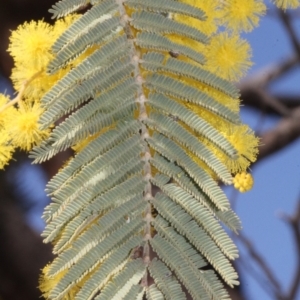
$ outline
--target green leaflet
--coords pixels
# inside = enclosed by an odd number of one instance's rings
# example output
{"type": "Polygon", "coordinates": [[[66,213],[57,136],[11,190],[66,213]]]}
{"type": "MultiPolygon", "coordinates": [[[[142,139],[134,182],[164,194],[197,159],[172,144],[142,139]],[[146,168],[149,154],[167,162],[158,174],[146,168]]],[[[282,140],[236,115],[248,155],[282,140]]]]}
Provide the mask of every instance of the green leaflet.
{"type": "MultiPolygon", "coordinates": [[[[145,266],[142,259],[137,259],[128,263],[125,268],[120,271],[105,287],[101,293],[96,299],[101,300],[115,300],[120,298],[125,295],[129,297],[133,293],[132,289],[136,289],[135,287],[139,282],[145,273],[145,266]]],[[[133,298],[128,298],[131,299],[133,298]]]]}
{"type": "Polygon", "coordinates": [[[152,201],[152,202],[155,207],[162,215],[166,219],[175,227],[178,232],[185,236],[196,249],[201,252],[219,273],[228,285],[232,286],[236,283],[237,275],[233,268],[229,262],[221,252],[220,250],[205,232],[196,223],[191,216],[184,211],[180,206],[175,204],[171,199],[159,193],[152,201]],[[223,261],[222,265],[219,265],[219,261],[223,261]]]}
{"type": "Polygon", "coordinates": [[[165,55],[155,52],[151,52],[143,55],[142,60],[143,60],[142,65],[145,68],[154,72],[161,71],[169,72],[173,74],[179,75],[183,75],[187,77],[208,85],[226,94],[235,98],[239,98],[239,92],[237,88],[231,83],[225,80],[220,78],[214,74],[190,63],[176,59],[171,57],[164,63],[165,55]]]}
{"type": "Polygon", "coordinates": [[[53,5],[51,9],[49,9],[49,12],[53,14],[52,19],[58,18],[66,15],[77,10],[79,8],[89,3],[89,0],[62,0],[53,5]]]}
{"type": "Polygon", "coordinates": [[[142,32],[137,34],[137,38],[136,41],[137,45],[143,48],[151,50],[157,50],[177,53],[181,55],[185,56],[202,65],[205,61],[204,56],[200,53],[194,50],[193,48],[179,44],[175,42],[170,41],[167,37],[165,37],[162,35],[151,33],[146,32],[142,32]]]}
{"type": "MultiPolygon", "coordinates": [[[[107,239],[105,244],[100,243],[87,254],[90,254],[82,258],[79,262],[69,269],[66,275],[52,291],[52,294],[49,296],[52,298],[58,297],[69,289],[75,284],[75,280],[83,276],[87,269],[91,270],[95,268],[99,265],[100,261],[98,258],[98,254],[104,256],[106,252],[110,251],[114,247],[116,247],[117,243],[122,241],[116,239],[115,235],[111,235],[111,237],[107,239]],[[112,243],[112,238],[114,238],[114,243],[112,243]]],[[[127,235],[132,235],[136,232],[141,223],[135,222],[130,225],[131,229],[127,231],[127,235]]],[[[129,240],[129,245],[133,248],[141,243],[141,239],[134,237],[129,240]]],[[[123,235],[123,229],[120,233],[116,234],[118,237],[123,235]]],[[[126,235],[122,237],[127,237],[126,235]]],[[[125,253],[128,254],[128,252],[125,253]]]]}
{"type": "Polygon", "coordinates": [[[82,81],[73,88],[65,93],[64,96],[60,95],[60,102],[55,102],[52,106],[48,107],[46,112],[42,117],[40,121],[45,127],[47,123],[48,126],[58,120],[64,113],[69,112],[74,109],[78,107],[78,106],[92,97],[95,98],[98,92],[102,92],[112,87],[116,82],[120,83],[124,80],[128,78],[133,70],[133,66],[129,64],[128,58],[127,60],[118,60],[113,63],[108,67],[104,68],[99,68],[95,69],[89,74],[82,78],[82,81]]]}
{"type": "Polygon", "coordinates": [[[88,78],[88,73],[94,74],[95,70],[99,69],[111,64],[116,59],[122,57],[128,53],[128,47],[125,35],[121,35],[121,36],[109,42],[99,49],[97,49],[94,53],[84,60],[77,66],[68,73],[60,80],[45,94],[41,100],[44,107],[48,107],[61,98],[63,94],[81,82],[83,78],[88,78]]]}
{"type": "Polygon", "coordinates": [[[163,300],[165,299],[163,294],[155,285],[151,285],[147,290],[146,292],[147,298],[149,300],[163,300]]]}
{"type": "Polygon", "coordinates": [[[158,152],[165,156],[172,161],[176,161],[180,166],[184,168],[189,175],[210,198],[215,205],[222,211],[226,211],[229,207],[229,203],[225,195],[220,188],[212,178],[207,175],[207,173],[197,166],[197,164],[178,146],[174,142],[167,138],[162,135],[154,134],[152,138],[148,140],[149,144],[158,152]]]}
{"type": "Polygon", "coordinates": [[[167,299],[171,300],[175,300],[186,299],[186,295],[183,292],[179,283],[172,275],[172,273],[167,267],[164,263],[156,259],[153,259],[149,267],[150,274],[152,275],[159,289],[163,291],[163,293],[167,299]]]}
{"type": "Polygon", "coordinates": [[[148,120],[145,123],[151,128],[175,140],[180,144],[185,146],[195,154],[209,166],[218,176],[223,182],[230,184],[232,180],[231,176],[225,166],[214,157],[214,156],[198,139],[170,117],[157,113],[151,113],[148,120]]]}
{"type": "MultiPolygon", "coordinates": [[[[174,230],[166,220],[159,216],[154,222],[154,226],[160,236],[165,239],[159,239],[157,246],[159,247],[159,241],[167,241],[166,245],[163,245],[167,251],[169,249],[174,256],[180,257],[181,266],[185,266],[177,270],[181,279],[181,281],[186,281],[193,294],[197,297],[199,296],[220,299],[228,299],[228,293],[222,288],[222,284],[211,270],[204,271],[200,269],[207,266],[207,263],[201,254],[197,253],[197,250],[181,235],[174,230]],[[197,284],[193,283],[193,277],[198,279],[197,284]]],[[[167,262],[169,258],[163,256],[163,248],[161,254],[162,259],[167,262]]]]}
{"type": "Polygon", "coordinates": [[[216,129],[203,119],[201,118],[195,113],[172,99],[161,94],[156,93],[154,94],[150,94],[149,99],[149,105],[158,110],[168,113],[182,121],[186,124],[193,130],[194,130],[208,139],[217,145],[221,149],[230,157],[235,158],[236,156],[236,151],[233,147],[216,129]]]}
{"type": "Polygon", "coordinates": [[[74,40],[80,41],[79,35],[82,35],[82,31],[88,31],[92,29],[97,23],[100,23],[110,19],[115,12],[116,14],[118,6],[116,2],[111,0],[105,0],[99,5],[94,6],[84,15],[79,19],[72,24],[72,26],[63,33],[54,44],[52,47],[52,51],[57,54],[60,50],[65,49],[68,44],[74,40]]]}
{"type": "Polygon", "coordinates": [[[172,13],[176,13],[194,17],[195,18],[199,18],[197,19],[203,20],[206,18],[205,13],[201,10],[190,5],[171,0],[126,0],[126,4],[132,7],[134,6],[135,7],[143,9],[157,12],[172,13]]]}
{"type": "Polygon", "coordinates": [[[47,269],[46,278],[59,279],[49,291],[49,300],[72,299],[79,300],[156,299],[184,300],[188,298],[226,300],[230,299],[216,273],[231,286],[238,284],[237,275],[229,261],[238,257],[238,250],[222,227],[221,222],[236,233],[241,227],[239,219],[231,209],[229,201],[219,186],[218,180],[228,184],[232,184],[232,175],[226,164],[226,159],[235,160],[239,158],[238,151],[229,139],[214,123],[207,120],[202,112],[229,126],[239,126],[241,122],[238,114],[218,99],[218,94],[236,101],[240,94],[234,85],[205,69],[205,55],[189,44],[172,40],[172,35],[207,46],[210,38],[197,28],[179,21],[172,16],[179,15],[201,22],[206,19],[204,11],[179,1],[171,0],[90,0],[62,0],[51,8],[54,17],[62,17],[87,5],[88,9],[57,39],[52,48],[54,58],[48,66],[49,75],[65,67],[71,70],[44,94],[41,103],[45,111],[40,119],[41,129],[55,124],[49,137],[30,153],[35,163],[42,162],[71,147],[76,148],[76,153],[48,183],[46,190],[52,201],[46,208],[43,217],[47,224],[43,233],[44,241],[53,243],[56,257],[47,269]],[[152,192],[153,187],[160,189],[156,196],[152,192]],[[206,269],[209,262],[214,269],[206,269]],[[213,150],[222,154],[218,158],[213,150]],[[194,111],[190,107],[200,108],[194,111]]]}
{"type": "Polygon", "coordinates": [[[194,103],[229,121],[233,123],[240,123],[239,117],[237,114],[231,111],[226,107],[222,105],[209,96],[199,91],[195,88],[187,85],[178,80],[165,76],[166,75],[153,74],[147,78],[147,82],[146,86],[153,90],[157,92],[175,97],[188,102],[194,103]]]}
{"type": "Polygon", "coordinates": [[[168,18],[166,18],[162,15],[154,13],[142,11],[143,12],[135,13],[133,14],[131,23],[134,27],[138,29],[156,33],[172,33],[181,34],[195,40],[203,43],[207,43],[208,37],[198,30],[193,27],[180,23],[168,18]]]}
{"type": "MultiPolygon", "coordinates": [[[[117,207],[107,211],[107,212],[91,229],[83,234],[73,243],[82,249],[86,247],[88,243],[92,243],[97,240],[100,240],[108,235],[116,229],[124,225],[130,219],[132,219],[139,214],[142,214],[142,212],[145,208],[145,204],[141,203],[139,194],[137,195],[117,207]],[[101,230],[98,229],[101,228],[101,230]]],[[[74,232],[72,229],[68,231],[67,227],[63,236],[55,246],[54,251],[56,253],[60,253],[73,241],[76,236],[74,236],[74,232]]]]}
{"type": "Polygon", "coordinates": [[[95,180],[89,184],[91,185],[83,188],[88,192],[82,192],[78,194],[74,200],[63,201],[64,209],[65,210],[51,211],[52,217],[52,221],[48,223],[44,231],[43,235],[48,236],[47,240],[52,239],[58,234],[60,230],[67,222],[71,221],[73,217],[78,215],[78,213],[93,201],[97,197],[108,190],[118,183],[121,187],[121,183],[125,181],[126,176],[141,172],[142,168],[142,164],[132,160],[126,165],[120,165],[123,167],[124,171],[120,168],[120,172],[116,172],[112,174],[108,177],[101,181],[99,178],[98,182],[95,180]],[[110,178],[114,176],[116,178],[110,178]]]}
{"type": "Polygon", "coordinates": [[[113,147],[114,144],[117,144],[125,140],[131,136],[135,133],[137,133],[140,127],[137,121],[133,120],[128,120],[124,122],[119,122],[118,126],[113,130],[108,131],[100,136],[92,142],[73,158],[71,160],[67,166],[59,173],[54,176],[47,185],[46,191],[50,194],[57,191],[61,187],[65,184],[62,182],[68,180],[77,173],[80,172],[81,168],[87,164],[94,159],[97,155],[102,155],[106,152],[113,147]]]}
{"type": "MultiPolygon", "coordinates": [[[[110,276],[117,273],[120,265],[125,262],[128,255],[133,247],[137,246],[140,241],[138,238],[131,238],[128,242],[124,243],[121,247],[113,251],[110,257],[104,261],[99,268],[87,282],[83,286],[78,294],[75,299],[85,299],[93,297],[104,285],[108,281],[110,276]]],[[[136,284],[131,287],[138,286],[137,292],[141,290],[141,286],[136,284]]],[[[130,290],[128,296],[128,298],[130,294],[130,290]]]]}
{"type": "MultiPolygon", "coordinates": [[[[206,207],[210,210],[212,214],[217,216],[225,225],[233,231],[237,233],[241,229],[241,225],[240,221],[236,215],[232,210],[222,211],[218,210],[216,207],[202,190],[196,184],[189,176],[184,170],[175,163],[171,162],[164,158],[160,155],[156,153],[151,160],[151,162],[161,173],[171,177],[179,186],[202,203],[206,207]]],[[[165,182],[166,184],[169,180],[165,182]]]]}
{"type": "Polygon", "coordinates": [[[142,300],[143,298],[144,293],[144,289],[138,284],[136,284],[132,286],[127,294],[122,297],[125,300],[129,300],[133,299],[142,300]]]}
{"type": "Polygon", "coordinates": [[[205,230],[216,243],[220,248],[225,255],[231,259],[234,259],[238,257],[238,252],[236,247],[223,229],[214,217],[210,213],[208,209],[203,206],[194,198],[178,186],[174,184],[163,184],[162,178],[163,180],[165,176],[160,175],[156,175],[153,180],[153,183],[159,187],[163,192],[175,202],[181,206],[187,213],[191,215],[196,222],[205,230]]]}

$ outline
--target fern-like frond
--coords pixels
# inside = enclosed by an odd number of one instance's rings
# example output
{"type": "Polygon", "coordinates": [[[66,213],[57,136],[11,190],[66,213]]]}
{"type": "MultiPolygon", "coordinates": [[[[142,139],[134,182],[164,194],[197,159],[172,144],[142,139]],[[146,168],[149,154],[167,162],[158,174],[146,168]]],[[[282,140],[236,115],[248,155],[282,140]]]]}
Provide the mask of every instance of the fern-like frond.
{"type": "MultiPolygon", "coordinates": [[[[119,188],[122,188],[122,183],[125,185],[130,182],[124,181],[124,177],[142,171],[142,165],[135,162],[130,161],[127,165],[123,166],[125,171],[119,172],[118,173],[118,169],[103,180],[101,180],[104,172],[98,177],[91,179],[89,183],[83,186],[80,191],[77,192],[75,196],[72,193],[72,197],[68,197],[66,201],[61,201],[62,203],[58,210],[54,211],[53,206],[52,209],[51,222],[49,222],[44,231],[43,235],[47,237],[45,241],[53,240],[57,235],[63,226],[68,222],[82,210],[86,208],[86,206],[90,205],[90,202],[97,199],[101,193],[105,192],[115,185],[119,183],[119,188]],[[64,209],[61,209],[63,204],[64,209]],[[115,178],[110,178],[115,176],[115,178]]],[[[83,214],[83,219],[87,218],[87,215],[83,214]]],[[[105,194],[102,196],[110,196],[105,194]]],[[[75,187],[74,183],[72,187],[75,187]]],[[[135,186],[135,183],[132,184],[135,186]]]]}
{"type": "Polygon", "coordinates": [[[49,64],[47,70],[50,75],[64,68],[65,75],[45,93],[41,100],[44,112],[40,119],[41,128],[53,127],[49,137],[30,153],[35,162],[42,162],[71,147],[75,150],[75,154],[49,182],[46,189],[53,202],[46,207],[43,217],[47,224],[43,233],[44,241],[53,243],[56,257],[45,272],[45,278],[56,283],[45,292],[50,300],[75,299],[122,300],[165,299],[204,299],[227,300],[229,297],[215,271],[231,286],[238,284],[237,275],[229,261],[238,257],[238,250],[222,227],[222,223],[235,232],[242,227],[219,183],[232,184],[231,164],[237,164],[242,155],[239,147],[235,145],[227,128],[236,129],[241,125],[237,107],[239,92],[233,84],[210,71],[206,64],[204,48],[210,43],[210,36],[203,33],[199,24],[207,19],[204,11],[187,1],[175,0],[62,0],[51,8],[54,17],[61,17],[82,7],[89,8],[65,30],[52,47],[54,58],[49,64]],[[153,186],[160,191],[155,195],[152,190],[153,186]]]}
{"type": "MultiPolygon", "coordinates": [[[[63,214],[60,214],[58,218],[53,219],[53,221],[47,225],[42,235],[46,237],[45,241],[52,241],[59,233],[61,228],[68,222],[72,222],[71,218],[79,211],[80,211],[78,216],[82,224],[85,220],[85,226],[87,222],[92,222],[88,218],[94,214],[101,213],[101,211],[107,209],[114,199],[116,203],[115,197],[120,193],[124,192],[123,202],[131,191],[132,195],[141,191],[139,184],[138,175],[124,181],[117,186],[103,194],[103,196],[96,196],[93,198],[94,194],[90,197],[90,193],[87,193],[87,197],[82,196],[81,200],[73,201],[70,205],[71,207],[73,202],[76,206],[72,211],[68,212],[63,211],[63,214]],[[92,202],[89,202],[90,198],[92,197],[92,202]],[[82,206],[84,208],[82,211],[82,206]]],[[[119,201],[121,202],[121,198],[119,201]]]]}
{"type": "Polygon", "coordinates": [[[122,166],[129,162],[127,157],[136,158],[134,154],[138,155],[140,152],[141,146],[139,142],[139,136],[135,134],[130,137],[126,140],[121,142],[101,155],[96,156],[92,159],[74,176],[70,176],[64,186],[62,186],[56,190],[52,195],[55,198],[56,202],[67,204],[69,202],[68,197],[73,195],[73,199],[77,197],[77,192],[83,191],[89,186],[93,187],[99,182],[107,178],[111,174],[115,172],[122,166]],[[87,185],[85,186],[82,189],[82,185],[87,185]]]}
{"type": "MultiPolygon", "coordinates": [[[[87,245],[101,239],[105,237],[118,228],[122,226],[127,222],[134,218],[137,214],[141,213],[145,209],[145,205],[141,201],[140,197],[139,195],[130,199],[116,208],[110,210],[97,222],[97,226],[93,227],[88,231],[84,233],[73,243],[82,249],[86,249],[87,245]],[[99,226],[102,229],[99,232],[99,226]]],[[[77,236],[80,231],[80,226],[75,233],[73,228],[69,226],[63,231],[62,236],[57,243],[54,248],[54,252],[59,253],[63,251],[77,236]]]]}
{"type": "Polygon", "coordinates": [[[57,53],[57,55],[54,60],[50,63],[48,67],[50,72],[54,72],[59,68],[63,66],[68,62],[76,58],[80,54],[84,52],[87,48],[94,44],[100,44],[104,42],[109,39],[112,31],[118,32],[122,30],[119,26],[119,17],[115,16],[111,18],[104,21],[96,22],[96,24],[92,24],[92,27],[89,32],[88,36],[80,34],[68,43],[67,43],[63,49],[57,53]],[[75,55],[71,53],[77,53],[75,55]]]}
{"type": "Polygon", "coordinates": [[[116,120],[120,120],[133,112],[135,100],[136,88],[132,79],[128,79],[110,91],[101,93],[101,95],[87,104],[80,110],[73,114],[52,131],[51,136],[56,143],[52,145],[56,147],[63,144],[65,148],[74,145],[79,141],[86,137],[86,136],[95,134],[105,127],[113,125],[116,120]],[[126,104],[121,107],[118,107],[119,99],[123,98],[126,104]],[[98,117],[102,115],[101,121],[98,117]]]}
{"type": "Polygon", "coordinates": [[[194,269],[185,261],[183,253],[166,240],[159,235],[156,235],[151,241],[152,246],[162,261],[172,270],[183,284],[194,299],[210,299],[208,294],[203,287],[199,282],[199,276],[198,273],[202,272],[198,269],[194,269]],[[198,278],[197,283],[191,278],[198,278]]]}
{"type": "MultiPolygon", "coordinates": [[[[75,299],[92,299],[99,290],[107,283],[111,276],[117,274],[122,267],[122,266],[128,257],[128,255],[134,247],[138,246],[141,241],[138,237],[135,237],[130,239],[119,248],[114,247],[112,254],[104,261],[93,275],[84,283],[75,299]]],[[[135,285],[140,289],[137,289],[137,294],[142,290],[141,285],[136,284],[132,286],[129,292],[128,299],[135,299],[133,298],[129,298],[131,290],[135,285]]]]}
{"type": "Polygon", "coordinates": [[[110,39],[112,32],[116,33],[120,32],[122,28],[119,23],[119,17],[116,15],[118,7],[117,2],[110,0],[105,0],[97,6],[95,6],[73,24],[56,42],[53,46],[53,50],[56,54],[55,59],[49,64],[48,69],[49,72],[53,72],[64,65],[69,61],[73,59],[81,53],[87,48],[92,46],[94,44],[100,44],[110,39]]]}

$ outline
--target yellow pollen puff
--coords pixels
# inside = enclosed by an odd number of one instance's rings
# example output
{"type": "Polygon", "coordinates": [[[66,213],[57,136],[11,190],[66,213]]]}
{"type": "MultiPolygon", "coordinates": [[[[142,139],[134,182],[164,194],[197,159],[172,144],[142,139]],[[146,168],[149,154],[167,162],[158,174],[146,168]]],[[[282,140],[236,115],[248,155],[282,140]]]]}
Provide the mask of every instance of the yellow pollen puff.
{"type": "Polygon", "coordinates": [[[19,147],[23,150],[27,151],[31,150],[33,146],[39,144],[43,140],[48,137],[49,133],[49,129],[45,130],[40,130],[38,122],[43,110],[40,106],[38,102],[32,104],[27,102],[21,102],[20,107],[15,115],[15,119],[11,120],[10,125],[7,129],[12,139],[12,143],[15,147],[19,147]]]}
{"type": "Polygon", "coordinates": [[[237,0],[223,0],[223,6],[221,10],[222,14],[221,20],[225,26],[229,29],[237,32],[240,31],[250,32],[259,24],[260,17],[264,15],[266,11],[266,7],[262,0],[249,0],[245,1],[237,0]]]}
{"type": "Polygon", "coordinates": [[[256,161],[258,150],[259,139],[255,136],[253,132],[247,125],[243,124],[241,125],[235,125],[224,127],[220,129],[223,134],[233,146],[237,151],[238,157],[235,161],[226,157],[224,162],[232,173],[236,173],[238,172],[245,171],[250,165],[252,163],[256,161]]]}
{"type": "Polygon", "coordinates": [[[237,81],[243,77],[252,65],[251,58],[252,54],[250,45],[246,41],[242,39],[237,35],[230,36],[228,33],[224,32],[213,36],[210,43],[206,48],[205,54],[207,61],[205,66],[206,66],[208,70],[220,76],[221,77],[230,81],[237,81]]]}
{"type": "Polygon", "coordinates": [[[280,8],[284,9],[288,9],[290,8],[294,9],[300,7],[300,0],[273,0],[274,4],[280,8]]]}
{"type": "Polygon", "coordinates": [[[236,189],[243,193],[248,191],[252,189],[254,181],[252,175],[249,173],[243,172],[235,175],[234,179],[233,177],[233,182],[235,189],[236,189]]]}
{"type": "MultiPolygon", "coordinates": [[[[24,92],[25,97],[31,100],[38,100],[60,79],[71,70],[71,65],[64,68],[52,75],[46,74],[47,66],[50,60],[54,58],[51,48],[56,39],[73,23],[81,16],[74,14],[59,20],[52,26],[42,21],[26,23],[18,27],[16,31],[13,31],[10,40],[8,51],[14,59],[15,67],[13,68],[11,77],[15,90],[20,90],[25,82],[37,73],[41,73],[26,88],[24,92]]],[[[85,58],[83,53],[77,60],[76,65],[85,58]]]]}
{"type": "Polygon", "coordinates": [[[20,63],[34,69],[39,70],[45,68],[49,61],[52,57],[50,50],[52,44],[55,39],[53,33],[52,26],[43,21],[32,21],[29,23],[25,23],[17,28],[17,30],[13,31],[10,39],[10,43],[8,51],[14,59],[15,63],[20,63]]]}
{"type": "MultiPolygon", "coordinates": [[[[199,135],[199,140],[212,151],[217,158],[225,164],[229,171],[234,174],[238,173],[243,172],[249,167],[251,163],[255,161],[257,157],[259,140],[254,134],[254,133],[248,126],[243,124],[239,125],[232,125],[227,122],[220,121],[218,124],[214,121],[213,125],[230,143],[237,151],[237,158],[233,159],[229,157],[222,151],[212,143],[205,138],[199,135]]],[[[209,122],[212,120],[208,120],[209,122]]]]}

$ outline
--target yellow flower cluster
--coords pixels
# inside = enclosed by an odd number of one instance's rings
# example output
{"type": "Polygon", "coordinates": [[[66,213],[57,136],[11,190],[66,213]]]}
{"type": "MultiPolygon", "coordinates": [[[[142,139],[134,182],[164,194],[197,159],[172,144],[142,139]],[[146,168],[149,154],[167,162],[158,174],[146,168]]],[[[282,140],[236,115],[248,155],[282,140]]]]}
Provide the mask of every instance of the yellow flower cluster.
{"type": "Polygon", "coordinates": [[[73,15],[63,19],[59,20],[52,26],[42,21],[37,22],[33,21],[19,26],[11,35],[8,51],[14,60],[14,68],[11,76],[15,89],[19,92],[17,96],[11,100],[5,95],[0,94],[0,169],[4,168],[12,157],[13,152],[17,148],[27,151],[31,150],[33,146],[38,144],[49,135],[51,129],[40,130],[38,121],[43,111],[40,104],[40,100],[44,93],[60,79],[70,69],[65,69],[57,74],[49,76],[46,72],[47,65],[52,58],[51,47],[54,42],[58,37],[78,16],[73,15]]]}
{"type": "Polygon", "coordinates": [[[58,21],[52,26],[43,21],[32,21],[19,26],[16,31],[13,31],[10,40],[8,51],[13,58],[15,67],[12,71],[11,79],[13,80],[14,87],[17,91],[21,90],[25,82],[32,78],[35,78],[26,87],[22,95],[33,101],[39,101],[43,94],[51,88],[69,69],[65,69],[53,75],[46,74],[45,70],[50,60],[54,58],[50,48],[54,42],[60,35],[79,15],[72,15],[64,19],[58,21]]]}
{"type": "Polygon", "coordinates": [[[253,186],[253,178],[250,173],[243,172],[241,173],[236,174],[233,180],[234,186],[236,189],[243,193],[244,192],[249,191],[253,186]]]}
{"type": "Polygon", "coordinates": [[[225,25],[228,29],[236,32],[241,31],[250,32],[253,28],[257,26],[259,22],[260,16],[264,15],[266,11],[266,7],[262,0],[249,0],[245,1],[235,0],[226,0],[222,2],[222,7],[221,20],[223,20],[223,25],[225,25]]]}

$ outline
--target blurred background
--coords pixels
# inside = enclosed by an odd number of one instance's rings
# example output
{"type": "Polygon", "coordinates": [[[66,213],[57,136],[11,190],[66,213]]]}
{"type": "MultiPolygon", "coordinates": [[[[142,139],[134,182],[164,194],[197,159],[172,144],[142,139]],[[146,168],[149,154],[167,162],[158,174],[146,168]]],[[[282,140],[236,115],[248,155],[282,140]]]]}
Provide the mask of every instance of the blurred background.
{"type": "MultiPolygon", "coordinates": [[[[230,188],[224,189],[243,223],[243,230],[239,236],[232,236],[240,248],[241,254],[236,263],[241,279],[241,287],[231,292],[233,300],[300,300],[300,137],[300,10],[281,12],[270,3],[267,15],[262,19],[260,27],[244,36],[252,45],[254,65],[246,78],[238,84],[242,93],[242,120],[253,128],[261,139],[260,153],[257,162],[251,167],[255,182],[254,188],[246,194],[241,194],[230,188]]],[[[15,154],[14,159],[4,171],[0,171],[0,300],[39,300],[40,294],[37,288],[40,269],[52,259],[51,246],[43,244],[40,234],[44,226],[41,217],[44,208],[49,201],[44,192],[45,183],[56,173],[62,162],[66,160],[71,153],[65,152],[55,157],[50,161],[41,165],[32,165],[26,154],[20,152],[15,154]]],[[[0,0],[0,92],[13,96],[14,92],[9,80],[13,62],[6,51],[10,32],[23,22],[35,19],[42,19],[51,22],[48,10],[56,0],[0,0]]]]}

